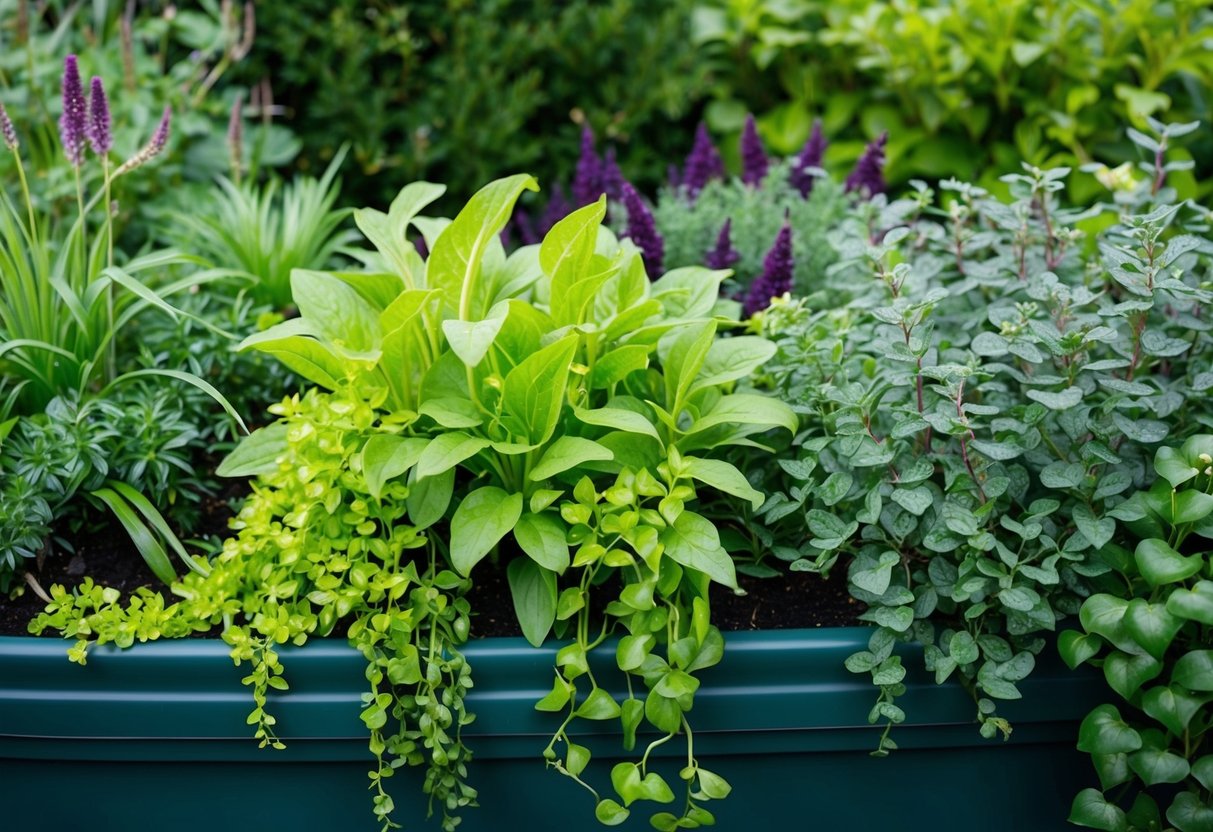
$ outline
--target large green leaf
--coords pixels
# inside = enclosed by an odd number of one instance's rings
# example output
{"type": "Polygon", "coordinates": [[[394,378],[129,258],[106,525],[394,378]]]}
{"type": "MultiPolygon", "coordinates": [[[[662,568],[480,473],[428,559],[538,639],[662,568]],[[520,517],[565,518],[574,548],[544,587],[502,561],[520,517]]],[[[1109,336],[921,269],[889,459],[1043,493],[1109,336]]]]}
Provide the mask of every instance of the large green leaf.
{"type": "Polygon", "coordinates": [[[1078,750],[1092,754],[1105,754],[1128,753],[1136,751],[1142,747],[1142,740],[1140,734],[1126,723],[1115,705],[1105,704],[1094,708],[1084,719],[1079,730],[1078,750]]]}
{"type": "Polygon", "coordinates": [[[1124,623],[1126,632],[1152,656],[1160,661],[1184,623],[1183,619],[1170,613],[1163,604],[1152,604],[1140,598],[1131,601],[1126,611],[1124,623]]]}
{"type": "Polygon", "coordinates": [[[538,564],[558,574],[563,574],[570,564],[570,555],[566,535],[566,529],[562,522],[550,514],[542,513],[529,513],[521,515],[513,530],[513,534],[521,549],[538,564]]]}
{"type": "Polygon", "coordinates": [[[455,511],[451,522],[450,553],[453,567],[463,575],[468,575],[473,567],[496,546],[501,539],[514,528],[521,515],[523,500],[522,494],[511,494],[496,486],[484,486],[473,491],[464,498],[455,511]]]}
{"type": "Polygon", "coordinates": [[[380,499],[385,483],[403,474],[417,463],[430,442],[422,437],[404,437],[388,434],[374,435],[366,442],[361,452],[362,469],[369,491],[374,498],[380,499]]]}
{"type": "Polygon", "coordinates": [[[689,476],[724,493],[738,497],[749,502],[754,511],[760,509],[766,498],[762,493],[753,488],[742,472],[732,464],[724,461],[689,457],[684,457],[685,470],[689,476]]]}
{"type": "Polygon", "coordinates": [[[296,268],[291,274],[292,297],[306,323],[330,348],[353,357],[375,354],[381,347],[382,337],[378,311],[349,284],[332,274],[296,268]]]}
{"type": "Polygon", "coordinates": [[[1213,625],[1213,581],[1200,580],[1191,589],[1179,588],[1174,590],[1168,598],[1166,604],[1167,611],[1182,618],[1196,621],[1208,625],[1213,625]]]}
{"type": "Polygon", "coordinates": [[[427,286],[441,292],[445,306],[461,319],[469,320],[486,310],[490,299],[485,288],[478,285],[482,261],[490,244],[509,220],[518,197],[526,190],[538,190],[538,184],[532,176],[520,174],[494,181],[477,192],[433,244],[427,264],[427,286]]]}
{"type": "Polygon", "coordinates": [[[776,347],[773,342],[765,338],[754,336],[740,336],[736,337],[717,339],[710,347],[700,370],[698,378],[693,382],[692,391],[719,385],[749,377],[756,370],[768,361],[776,353],[776,347]]]}
{"type": "Polygon", "coordinates": [[[536,648],[543,643],[555,620],[557,600],[556,575],[527,558],[513,558],[507,568],[507,576],[517,619],[524,636],[536,648]]]}
{"type": "Polygon", "coordinates": [[[614,458],[613,451],[590,439],[562,435],[549,445],[538,462],[530,472],[528,477],[531,481],[539,482],[591,461],[608,461],[614,458]]]}
{"type": "Polygon", "coordinates": [[[220,464],[215,472],[218,477],[249,477],[275,472],[278,468],[278,458],[288,450],[287,433],[289,428],[281,421],[257,430],[243,439],[236,447],[220,464]]]}
{"type": "Polygon", "coordinates": [[[585,299],[578,297],[579,293],[573,291],[574,285],[590,275],[599,229],[606,212],[606,196],[580,208],[558,221],[549,231],[540,245],[539,262],[543,272],[550,280],[550,306],[552,316],[558,326],[580,323],[585,299]]]}
{"type": "Polygon", "coordinates": [[[1081,791],[1075,798],[1072,805],[1069,821],[1074,824],[1107,832],[1127,832],[1128,828],[1127,818],[1124,811],[1106,800],[1097,789],[1088,788],[1081,791]]]}
{"type": "Polygon", "coordinates": [[[720,544],[719,535],[714,525],[704,517],[689,511],[683,511],[674,522],[661,532],[660,539],[665,548],[665,554],[681,565],[701,571],[717,582],[733,589],[737,589],[735,569],[732,559],[720,544]]]}
{"type": "Polygon", "coordinates": [[[1175,664],[1172,676],[1172,681],[1192,691],[1207,692],[1213,692],[1213,650],[1195,650],[1189,652],[1178,659],[1175,664]]]}
{"type": "Polygon", "coordinates": [[[658,347],[658,353],[662,363],[665,385],[665,407],[677,418],[680,414],[674,411],[680,408],[703,364],[715,337],[716,327],[714,320],[679,327],[661,338],[658,347]]]}
{"type": "Polygon", "coordinates": [[[1186,557],[1172,549],[1165,541],[1151,538],[1140,542],[1135,551],[1135,560],[1142,575],[1151,585],[1156,587],[1164,584],[1182,581],[1198,573],[1203,565],[1203,558],[1198,555],[1186,557]]]}
{"type": "Polygon", "coordinates": [[[442,433],[431,440],[422,453],[417,464],[417,478],[421,479],[445,472],[468,459],[490,445],[490,440],[461,432],[442,433]]]}
{"type": "Polygon", "coordinates": [[[530,356],[517,365],[505,378],[502,395],[503,423],[518,441],[536,445],[546,443],[553,434],[561,409],[564,405],[570,367],[578,342],[578,335],[570,334],[530,356]]]}

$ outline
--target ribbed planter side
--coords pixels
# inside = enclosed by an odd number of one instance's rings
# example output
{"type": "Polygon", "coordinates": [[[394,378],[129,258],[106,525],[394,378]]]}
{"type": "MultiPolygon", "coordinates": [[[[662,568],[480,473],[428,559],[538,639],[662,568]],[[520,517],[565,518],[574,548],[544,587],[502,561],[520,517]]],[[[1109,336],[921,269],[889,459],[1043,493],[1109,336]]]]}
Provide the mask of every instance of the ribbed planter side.
{"type": "MultiPolygon", "coordinates": [[[[101,832],[157,827],[189,832],[261,830],[268,823],[287,830],[374,830],[366,774],[370,758],[358,712],[365,683],[363,658],[341,641],[325,640],[282,652],[291,691],[270,697],[286,751],[258,749],[244,720],[252,703],[223,642],[202,639],[139,645],[129,650],[97,649],[83,668],[67,662],[63,641],[0,637],[0,783],[8,796],[4,828],[32,832],[84,828],[101,832]]],[[[704,673],[692,718],[698,760],[733,783],[733,795],[710,806],[723,830],[754,826],[840,830],[912,830],[977,829],[992,832],[1064,830],[1071,797],[1093,779],[1089,764],[1074,749],[1078,723],[1102,693],[1102,680],[1046,664],[1020,685],[1024,699],[1001,706],[1015,728],[1009,742],[978,737],[972,699],[957,685],[938,686],[919,672],[920,656],[908,658],[907,723],[893,731],[901,750],[884,760],[869,757],[879,731],[866,723],[875,694],[865,678],[845,671],[844,658],[867,644],[867,629],[846,628],[729,633],[723,664],[704,673]]],[[[544,766],[540,754],[558,720],[533,710],[533,704],[550,689],[556,646],[533,649],[521,639],[484,639],[467,646],[476,684],[468,705],[478,718],[464,733],[475,754],[471,774],[482,808],[465,811],[462,830],[594,829],[593,801],[582,789],[544,766]]],[[[609,790],[609,767],[622,756],[612,723],[591,723],[583,737],[596,756],[586,776],[609,790]]],[[[392,782],[400,819],[408,828],[429,829],[417,778],[406,772],[392,782]]],[[[637,812],[621,829],[648,829],[648,812],[637,812]]],[[[682,763],[674,756],[662,761],[671,782],[682,763]]],[[[599,678],[611,678],[609,651],[599,678]]],[[[676,755],[678,742],[661,750],[676,755]]]]}

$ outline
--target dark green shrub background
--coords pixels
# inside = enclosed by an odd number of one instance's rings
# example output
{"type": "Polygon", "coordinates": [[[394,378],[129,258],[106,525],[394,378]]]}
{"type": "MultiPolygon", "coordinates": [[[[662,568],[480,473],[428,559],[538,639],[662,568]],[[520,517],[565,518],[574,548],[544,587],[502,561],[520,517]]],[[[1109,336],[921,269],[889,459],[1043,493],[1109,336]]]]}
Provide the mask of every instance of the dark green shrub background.
{"type": "Polygon", "coordinates": [[[546,191],[556,177],[568,177],[577,153],[580,112],[584,112],[598,135],[614,141],[627,174],[651,190],[664,175],[667,162],[681,158],[706,88],[706,64],[690,41],[690,3],[685,0],[523,0],[426,0],[404,4],[371,0],[300,0],[258,4],[258,38],[244,72],[250,80],[269,74],[277,102],[287,108],[287,123],[298,133],[305,150],[300,164],[319,166],[346,140],[353,142],[353,159],[344,170],[348,204],[385,204],[405,183],[421,178],[448,184],[451,205],[496,175],[520,171],[536,173],[546,191]]]}

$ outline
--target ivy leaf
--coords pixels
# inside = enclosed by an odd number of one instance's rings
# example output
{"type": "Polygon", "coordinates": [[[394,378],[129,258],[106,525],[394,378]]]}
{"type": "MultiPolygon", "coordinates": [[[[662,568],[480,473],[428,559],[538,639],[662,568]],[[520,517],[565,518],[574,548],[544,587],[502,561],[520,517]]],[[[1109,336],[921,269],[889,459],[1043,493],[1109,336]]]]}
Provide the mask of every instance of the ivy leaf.
{"type": "Polygon", "coordinates": [[[1185,791],[1178,794],[1172,802],[1166,813],[1167,820],[1180,832],[1205,832],[1213,828],[1213,806],[1203,803],[1197,795],[1191,792],[1185,791]]]}
{"type": "Polygon", "coordinates": [[[1074,507],[1072,516],[1076,525],[1081,533],[1095,549],[1100,549],[1110,541],[1115,532],[1115,521],[1110,518],[1097,518],[1087,505],[1080,503],[1074,507]]]}
{"type": "Polygon", "coordinates": [[[452,564],[460,574],[468,575],[473,567],[494,548],[504,535],[514,528],[521,515],[523,499],[521,494],[510,494],[496,486],[484,486],[468,494],[456,509],[451,522],[450,551],[452,564]]]}
{"type": "Polygon", "coordinates": [[[1190,693],[1179,687],[1158,686],[1147,691],[1142,695],[1142,711],[1166,727],[1172,733],[1180,737],[1186,731],[1191,720],[1201,708],[1205,700],[1190,693]]]}
{"type": "Polygon", "coordinates": [[[1109,703],[1094,708],[1084,719],[1079,730],[1078,750],[1088,753],[1100,755],[1135,752],[1142,747],[1141,735],[1124,721],[1118,709],[1109,703]]]}
{"type": "Polygon", "coordinates": [[[1163,604],[1152,604],[1141,598],[1135,598],[1130,602],[1125,614],[1125,631],[1154,658],[1161,660],[1163,656],[1184,623],[1183,619],[1171,614],[1163,604]]]}
{"type": "Polygon", "coordinates": [[[1161,540],[1152,538],[1140,542],[1135,551],[1135,560],[1142,575],[1151,586],[1155,587],[1165,584],[1183,581],[1199,572],[1205,560],[1199,555],[1186,557],[1177,552],[1161,540]]]}
{"type": "Polygon", "coordinates": [[[1119,651],[1115,651],[1106,658],[1103,669],[1106,680],[1111,687],[1126,700],[1132,701],[1135,695],[1142,685],[1160,675],[1164,668],[1163,663],[1149,655],[1134,655],[1119,651]]]}
{"type": "Polygon", "coordinates": [[[1071,823],[1107,832],[1128,832],[1127,818],[1123,810],[1107,801],[1097,789],[1088,788],[1083,790],[1074,798],[1069,819],[1071,823]]]}
{"type": "Polygon", "coordinates": [[[1173,669],[1172,678],[1173,683],[1181,685],[1191,691],[1208,692],[1213,692],[1213,650],[1197,650],[1189,652],[1177,660],[1173,669]]]}
{"type": "Polygon", "coordinates": [[[1213,581],[1200,580],[1191,589],[1179,588],[1174,590],[1168,598],[1166,604],[1167,611],[1182,618],[1196,621],[1208,625],[1213,625],[1213,581]]]}

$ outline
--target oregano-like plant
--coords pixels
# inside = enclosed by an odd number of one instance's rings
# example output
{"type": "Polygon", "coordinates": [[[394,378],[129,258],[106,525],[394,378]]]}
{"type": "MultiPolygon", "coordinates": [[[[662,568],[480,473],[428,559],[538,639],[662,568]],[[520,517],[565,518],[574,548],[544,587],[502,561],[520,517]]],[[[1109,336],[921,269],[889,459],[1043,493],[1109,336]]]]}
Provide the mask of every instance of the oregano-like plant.
{"type": "Polygon", "coordinates": [[[1099,554],[1112,570],[1080,609],[1081,630],[1065,630],[1058,639],[1062,657],[1072,668],[1087,662],[1102,669],[1109,686],[1124,704],[1101,703],[1082,721],[1077,748],[1090,754],[1102,788],[1084,789],[1074,800],[1070,821],[1080,826],[1116,832],[1174,829],[1180,832],[1200,832],[1213,828],[1213,646],[1213,447],[1213,436],[1201,433],[1178,447],[1159,447],[1153,465],[1158,477],[1150,489],[1138,492],[1111,512],[1138,540],[1132,550],[1110,542],[1099,554]]]}
{"type": "MultiPolygon", "coordinates": [[[[879,692],[870,720],[890,726],[906,718],[898,703],[905,672],[894,643],[913,639],[924,645],[926,666],[939,682],[956,677],[972,692],[983,736],[1009,733],[1011,726],[997,714],[996,701],[1015,698],[1060,619],[1076,614],[1094,579],[1110,568],[1097,555],[1117,531],[1113,511],[1130,489],[1141,486],[1158,443],[1193,433],[1207,423],[1208,351],[1208,240],[1184,229],[1201,230],[1202,213],[1172,202],[1171,190],[1131,177],[1114,208],[1068,208],[1059,201],[1064,171],[1029,168],[1005,178],[1014,200],[1004,204],[976,187],[944,181],[942,205],[924,184],[894,202],[880,197],[859,206],[833,239],[841,259],[830,276],[835,308],[817,310],[804,301],[775,305],[758,323],[779,348],[758,380],[800,412],[801,432],[776,465],[751,474],[772,495],[759,514],[763,522],[742,530],[757,558],[769,551],[795,569],[826,571],[843,558],[853,596],[868,607],[861,617],[875,624],[868,648],[847,660],[850,670],[869,675],[879,692]]],[[[877,753],[896,748],[886,730],[877,753]]]]}

